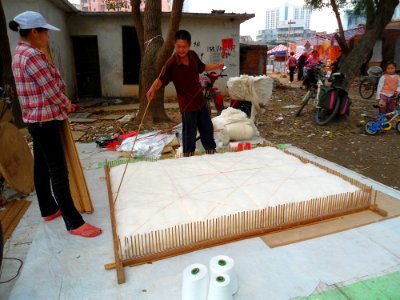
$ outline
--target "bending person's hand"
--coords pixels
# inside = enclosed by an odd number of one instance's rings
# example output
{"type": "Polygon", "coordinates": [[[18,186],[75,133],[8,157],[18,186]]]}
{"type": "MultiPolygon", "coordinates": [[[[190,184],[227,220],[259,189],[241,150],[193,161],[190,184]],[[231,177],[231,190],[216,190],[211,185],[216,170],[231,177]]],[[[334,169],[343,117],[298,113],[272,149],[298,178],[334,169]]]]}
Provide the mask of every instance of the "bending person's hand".
{"type": "Polygon", "coordinates": [[[146,97],[149,102],[153,100],[154,94],[154,92],[152,88],[151,88],[147,91],[146,96],[146,97]]]}
{"type": "Polygon", "coordinates": [[[162,86],[162,82],[157,78],[153,83],[149,89],[146,94],[146,97],[149,102],[153,100],[155,92],[162,86]]]}

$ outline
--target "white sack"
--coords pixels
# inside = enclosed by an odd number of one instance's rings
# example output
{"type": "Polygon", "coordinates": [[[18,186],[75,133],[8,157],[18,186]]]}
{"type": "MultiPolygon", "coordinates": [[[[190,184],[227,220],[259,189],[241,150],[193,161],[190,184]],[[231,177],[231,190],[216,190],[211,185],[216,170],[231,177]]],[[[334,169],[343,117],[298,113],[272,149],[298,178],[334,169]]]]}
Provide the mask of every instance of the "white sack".
{"type": "Polygon", "coordinates": [[[273,79],[269,77],[265,76],[254,76],[242,75],[239,77],[230,77],[227,83],[228,89],[229,94],[232,99],[242,100],[246,100],[250,101],[257,106],[261,103],[266,105],[272,94],[273,84],[273,79]]]}
{"type": "Polygon", "coordinates": [[[242,122],[243,123],[235,123],[226,125],[227,132],[229,133],[229,137],[231,141],[235,141],[246,140],[252,139],[254,135],[254,129],[248,124],[246,124],[242,122]]]}
{"type": "Polygon", "coordinates": [[[213,118],[212,120],[214,131],[214,138],[218,148],[219,144],[226,145],[229,143],[230,139],[229,135],[224,123],[217,117],[218,118],[213,118]]]}
{"type": "Polygon", "coordinates": [[[245,140],[253,138],[256,135],[260,135],[254,123],[251,119],[247,118],[247,115],[243,111],[230,107],[221,112],[221,115],[216,117],[212,119],[214,126],[214,132],[217,128],[221,129],[221,125],[225,127],[226,133],[222,131],[224,135],[224,146],[230,141],[245,140]]]}

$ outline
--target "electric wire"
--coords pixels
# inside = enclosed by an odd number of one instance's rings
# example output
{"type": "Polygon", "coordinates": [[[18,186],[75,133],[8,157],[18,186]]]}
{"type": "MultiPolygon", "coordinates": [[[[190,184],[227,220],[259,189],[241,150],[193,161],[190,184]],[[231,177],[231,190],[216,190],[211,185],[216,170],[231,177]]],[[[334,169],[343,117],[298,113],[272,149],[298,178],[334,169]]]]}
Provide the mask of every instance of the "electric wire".
{"type": "Polygon", "coordinates": [[[23,265],[23,261],[22,260],[18,258],[14,258],[10,257],[11,258],[5,257],[3,257],[3,260],[15,260],[19,262],[20,264],[17,271],[16,275],[15,275],[11,278],[5,281],[0,281],[0,284],[4,284],[10,282],[19,276],[20,272],[21,269],[23,265]]]}

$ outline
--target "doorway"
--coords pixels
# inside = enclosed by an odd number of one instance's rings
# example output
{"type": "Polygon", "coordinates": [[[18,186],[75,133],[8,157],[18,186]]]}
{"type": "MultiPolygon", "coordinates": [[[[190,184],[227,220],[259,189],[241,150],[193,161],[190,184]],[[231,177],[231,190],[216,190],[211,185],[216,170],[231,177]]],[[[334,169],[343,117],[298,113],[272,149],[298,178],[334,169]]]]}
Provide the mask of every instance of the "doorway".
{"type": "Polygon", "coordinates": [[[72,39],[74,52],[76,76],[78,89],[78,95],[80,98],[85,97],[101,97],[101,89],[100,70],[98,46],[97,36],[73,36],[72,39]]]}

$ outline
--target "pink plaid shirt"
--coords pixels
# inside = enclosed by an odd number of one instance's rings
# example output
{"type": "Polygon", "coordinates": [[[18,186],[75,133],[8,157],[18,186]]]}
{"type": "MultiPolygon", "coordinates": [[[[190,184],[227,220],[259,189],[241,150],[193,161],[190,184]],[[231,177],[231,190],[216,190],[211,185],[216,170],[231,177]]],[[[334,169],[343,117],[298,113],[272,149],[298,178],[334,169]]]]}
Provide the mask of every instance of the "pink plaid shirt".
{"type": "Polygon", "coordinates": [[[31,123],[54,120],[62,120],[67,119],[67,107],[70,101],[64,94],[65,84],[57,68],[50,63],[47,57],[43,52],[24,41],[19,41],[16,50],[12,63],[12,68],[16,84],[17,93],[22,107],[22,115],[24,123],[31,123]]]}

